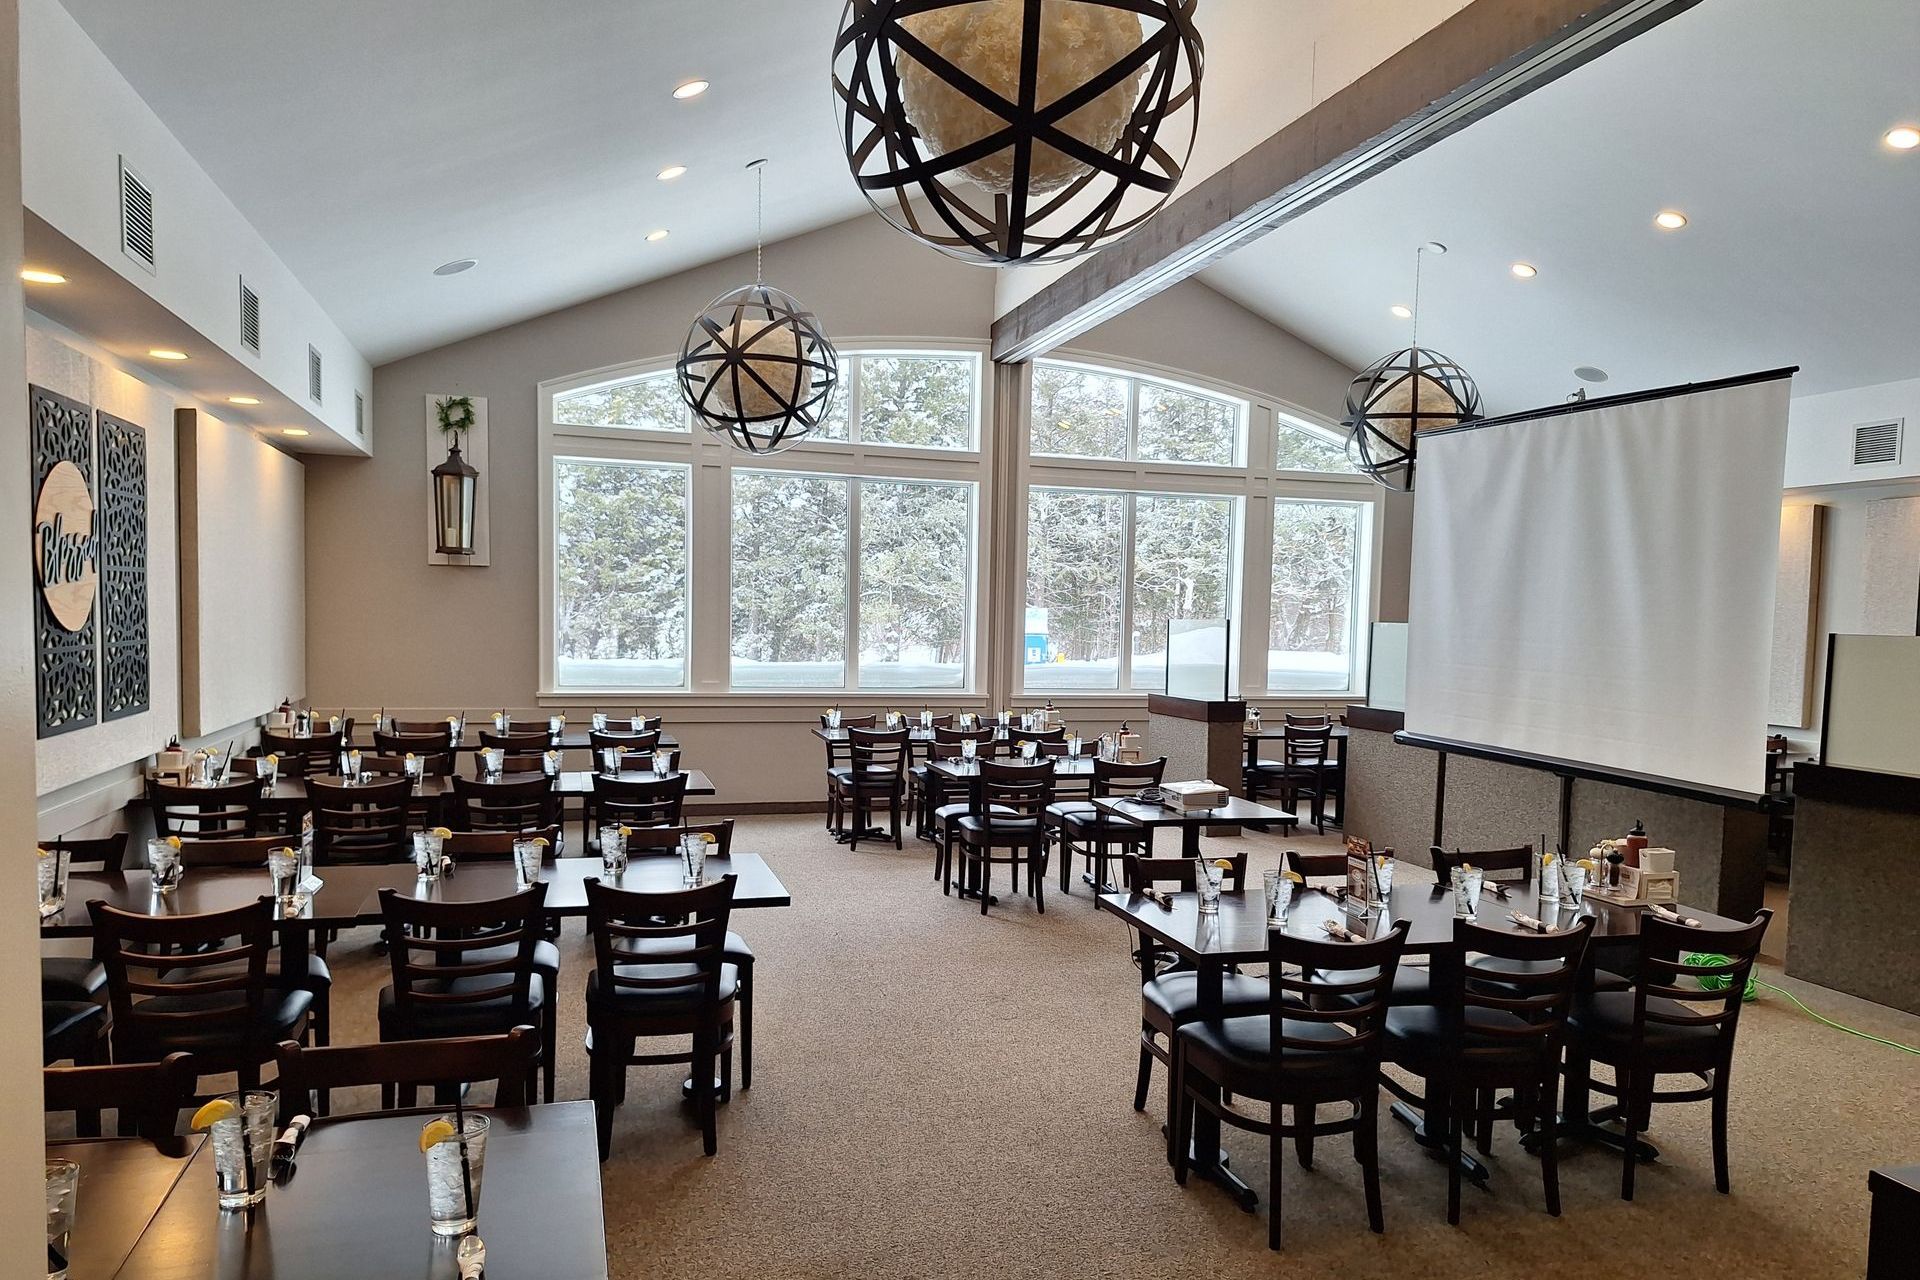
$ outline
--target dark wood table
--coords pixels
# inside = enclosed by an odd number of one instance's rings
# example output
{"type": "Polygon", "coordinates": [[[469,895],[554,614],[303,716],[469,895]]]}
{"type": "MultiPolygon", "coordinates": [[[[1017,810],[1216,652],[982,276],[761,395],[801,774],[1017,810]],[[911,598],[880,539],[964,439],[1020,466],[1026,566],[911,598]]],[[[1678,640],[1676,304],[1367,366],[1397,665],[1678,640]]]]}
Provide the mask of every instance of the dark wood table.
{"type": "MultiPolygon", "coordinates": [[[[555,785],[555,792],[564,797],[585,797],[594,794],[593,781],[596,770],[562,771],[555,785]]],[[[715,794],[715,788],[709,777],[702,770],[684,769],[679,771],[687,777],[686,794],[690,796],[711,796],[715,794]]],[[[660,780],[661,776],[650,770],[624,770],[617,777],[624,782],[650,782],[660,780]]]]}
{"type": "MultiPolygon", "coordinates": [[[[979,758],[954,757],[945,759],[930,759],[925,763],[929,773],[938,775],[949,783],[966,788],[969,804],[978,808],[981,802],[981,774],[979,758]]],[[[1085,755],[1078,757],[1042,757],[1054,764],[1055,780],[1082,780],[1090,782],[1093,775],[1093,755],[1085,755]]],[[[971,881],[961,883],[960,892],[963,897],[978,898],[979,889],[971,881]]],[[[997,759],[993,763],[1024,763],[1016,760],[997,759]]],[[[927,837],[937,839],[937,833],[927,832],[927,837]]],[[[990,903],[998,903],[997,897],[989,896],[990,903]]]]}
{"type": "MultiPolygon", "coordinates": [[[[591,749],[590,730],[571,725],[557,737],[548,735],[549,746],[566,751],[591,749]]],[[[455,752],[476,752],[482,748],[478,735],[481,729],[491,733],[490,723],[469,722],[466,735],[452,746],[455,752]]],[[[527,725],[517,725],[509,731],[514,736],[546,732],[545,722],[531,722],[527,725]]],[[[345,745],[369,752],[373,749],[373,741],[370,733],[363,739],[357,735],[361,726],[356,725],[356,737],[345,745]]],[[[673,735],[661,731],[657,745],[664,749],[678,748],[681,744],[673,735]]],[[[629,729],[610,729],[604,732],[620,734],[631,733],[629,729]]]]}
{"type": "Polygon", "coordinates": [[[1230,795],[1224,804],[1204,810],[1179,810],[1123,797],[1096,797],[1092,803],[1109,815],[1145,828],[1175,827],[1181,831],[1182,857],[1199,857],[1201,829],[1211,826],[1235,826],[1298,822],[1295,813],[1230,795]]]}
{"type": "MultiPolygon", "coordinates": [[[[618,879],[608,881],[598,857],[557,858],[544,867],[540,879],[548,885],[544,907],[546,915],[563,918],[586,915],[585,881],[591,877],[629,892],[676,892],[682,888],[681,862],[676,850],[634,855],[618,879]]],[[[455,872],[430,883],[419,879],[410,863],[390,867],[387,882],[376,887],[363,905],[362,915],[379,919],[378,889],[389,888],[421,900],[457,902],[483,900],[507,896],[518,890],[517,874],[510,861],[467,861],[460,863],[455,872]]],[[[729,857],[707,857],[704,874],[710,884],[729,874],[737,876],[733,906],[737,909],[791,906],[791,893],[757,853],[736,851],[729,857]]]]}
{"type": "MultiPolygon", "coordinates": [[[[217,1208],[210,1146],[201,1149],[117,1272],[73,1273],[76,1280],[111,1274],[143,1280],[310,1280],[379,1276],[383,1280],[457,1280],[456,1239],[434,1237],[429,1230],[425,1162],[417,1147],[422,1115],[319,1120],[301,1145],[294,1177],[270,1187],[264,1204],[248,1212],[223,1212],[217,1208]]],[[[588,1102],[562,1102],[525,1109],[492,1110],[476,1231],[486,1242],[488,1275],[562,1280],[605,1280],[607,1269],[593,1106],[588,1102]]]]}
{"type": "MultiPolygon", "coordinates": [[[[1263,891],[1257,884],[1244,892],[1222,891],[1217,915],[1202,916],[1195,893],[1173,893],[1170,909],[1132,891],[1100,894],[1096,903],[1193,966],[1198,975],[1197,996],[1201,1018],[1219,1017],[1225,968],[1267,962],[1267,924],[1263,891]]],[[[1403,921],[1409,926],[1404,954],[1440,968],[1459,959],[1454,944],[1454,897],[1451,891],[1429,883],[1395,885],[1388,904],[1368,909],[1326,891],[1305,887],[1298,890],[1284,929],[1289,936],[1326,941],[1325,922],[1332,919],[1362,939],[1383,936],[1403,921]]],[[[1578,907],[1540,899],[1532,886],[1507,886],[1507,898],[1498,897],[1495,882],[1488,881],[1475,922],[1486,927],[1526,933],[1508,919],[1510,911],[1533,916],[1553,928],[1570,927],[1578,916],[1592,916],[1595,924],[1588,960],[1634,946],[1645,911],[1591,900],[1578,907]]],[[[1198,1107],[1191,1159],[1196,1172],[1222,1186],[1249,1210],[1257,1201],[1254,1191],[1230,1172],[1220,1148],[1218,1119],[1198,1107]]],[[[1568,1090],[1562,1140],[1601,1136],[1584,1094],[1568,1090]]],[[[1424,1121],[1435,1113],[1435,1097],[1430,1094],[1424,1115],[1395,1103],[1394,1114],[1412,1126],[1423,1145],[1437,1149],[1439,1139],[1428,1137],[1424,1121]]],[[[1740,930],[1747,924],[1686,906],[1678,909],[1709,929],[1740,930]]],[[[1476,1161],[1465,1166],[1477,1177],[1486,1176],[1476,1161]]],[[[1644,1159],[1658,1153],[1644,1146],[1644,1159]]]]}
{"type": "MultiPolygon", "coordinates": [[[[71,1160],[80,1166],[80,1181],[75,1203],[75,1222],[70,1244],[69,1275],[72,1280],[92,1280],[117,1274],[181,1178],[203,1139],[195,1135],[183,1147],[184,1155],[166,1155],[144,1139],[83,1139],[47,1143],[47,1158],[71,1160]]],[[[210,1174],[207,1201],[214,1202],[210,1174]]]]}

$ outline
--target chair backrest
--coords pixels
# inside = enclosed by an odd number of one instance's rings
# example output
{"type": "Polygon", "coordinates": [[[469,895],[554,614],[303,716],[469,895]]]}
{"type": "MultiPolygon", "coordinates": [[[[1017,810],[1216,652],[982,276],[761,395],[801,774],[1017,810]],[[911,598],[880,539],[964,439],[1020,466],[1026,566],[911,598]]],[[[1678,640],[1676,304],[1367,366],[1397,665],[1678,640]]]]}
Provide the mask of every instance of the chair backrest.
{"type": "Polygon", "coordinates": [[[1473,1035],[1510,1052],[1527,1053],[1539,1064],[1557,1063],[1594,923],[1592,917],[1582,915],[1571,928],[1542,934],[1491,928],[1456,918],[1453,937],[1464,963],[1453,967],[1453,989],[1440,993],[1442,1014],[1456,1028],[1471,1021],[1473,1035]],[[1511,1014],[1517,1019],[1474,1019],[1474,1010],[1511,1014]]]}
{"type": "Polygon", "coordinates": [[[262,731],[260,752],[277,756],[280,775],[291,777],[308,777],[329,772],[335,769],[347,729],[336,732],[318,732],[310,736],[285,735],[269,730],[262,731]]]}
{"type": "MultiPolygon", "coordinates": [[[[379,754],[363,756],[360,766],[364,774],[383,776],[406,776],[406,754],[379,754]]],[[[414,758],[422,777],[451,777],[454,769],[454,756],[450,750],[433,753],[415,753],[414,758]]]]}
{"type": "Polygon", "coordinates": [[[560,846],[561,831],[558,823],[524,830],[456,831],[442,842],[442,852],[457,861],[504,861],[512,858],[514,842],[535,837],[547,839],[548,859],[560,846]]]}
{"type": "Polygon", "coordinates": [[[500,733],[482,727],[479,731],[478,738],[481,746],[501,749],[510,755],[542,755],[553,743],[546,729],[531,731],[525,730],[500,733]]]}
{"type": "Polygon", "coordinates": [[[669,853],[677,850],[682,836],[690,834],[701,834],[714,836],[713,848],[709,851],[712,856],[729,857],[735,820],[725,819],[712,822],[688,824],[668,827],[646,827],[630,828],[627,844],[629,855],[636,856],[651,853],[669,853]]]}
{"type": "Polygon", "coordinates": [[[1635,994],[1633,1042],[1636,1057],[1648,1025],[1711,1027],[1717,1031],[1722,1064],[1730,1059],[1746,985],[1759,954],[1773,911],[1761,907],[1749,924],[1737,930],[1708,929],[1667,921],[1648,913],[1642,913],[1638,962],[1633,989],[1635,994]],[[1685,1012],[1675,1012],[1665,1005],[1649,1005],[1651,999],[1686,1002],[1685,1012]],[[1725,956],[1725,961],[1704,961],[1705,956],[1725,956]]]}
{"type": "Polygon", "coordinates": [[[314,823],[316,860],[331,862],[398,862],[410,859],[408,806],[413,788],[406,778],[352,784],[314,777],[306,780],[314,823]]]}
{"type": "Polygon", "coordinates": [[[596,878],[586,878],[587,930],[594,942],[599,994],[606,999],[645,992],[688,992],[698,987],[703,1013],[718,1007],[727,928],[737,879],[729,874],[715,883],[676,892],[644,893],[609,888],[596,878]],[[634,963],[635,951],[647,954],[646,964],[634,963]]]}
{"type": "MultiPolygon", "coordinates": [[[[878,714],[851,716],[842,714],[839,727],[843,729],[863,728],[868,729],[875,728],[878,722],[878,714]]],[[[827,714],[822,714],[820,718],[821,728],[829,727],[827,714]]]]}
{"type": "Polygon", "coordinates": [[[453,825],[470,832],[518,832],[538,829],[557,824],[560,820],[560,800],[550,779],[541,774],[527,777],[478,780],[454,776],[450,779],[454,794],[453,825]]]}
{"type": "Polygon", "coordinates": [[[1528,844],[1512,848],[1471,851],[1456,850],[1449,852],[1439,846],[1431,846],[1429,853],[1438,882],[1443,885],[1451,885],[1454,871],[1464,863],[1486,872],[1488,879],[1504,879],[1524,884],[1531,883],[1533,864],[1533,846],[1528,844]]]}
{"type": "Polygon", "coordinates": [[[1344,1098],[1349,1086],[1373,1092],[1386,1046],[1385,1024],[1393,982],[1409,927],[1403,920],[1381,938],[1355,942],[1297,937],[1270,926],[1268,940],[1273,1098],[1290,1096],[1282,1087],[1286,1055],[1310,1052],[1325,1070],[1315,1072],[1314,1086],[1324,1088],[1321,1098],[1344,1098]],[[1289,1022],[1298,1028],[1315,1027],[1319,1035],[1287,1030],[1289,1022]],[[1329,1029],[1343,1033],[1329,1037],[1329,1029]]]}
{"type": "Polygon", "coordinates": [[[1029,763],[984,761],[979,765],[981,781],[974,816],[980,817],[989,835],[1000,826],[1010,826],[1023,830],[1042,819],[1046,808],[1054,799],[1055,767],[1051,759],[1029,763]]]}
{"type": "Polygon", "coordinates": [[[382,755],[403,756],[409,752],[422,757],[444,755],[452,751],[452,725],[441,723],[437,730],[424,732],[374,732],[373,737],[374,748],[382,755]]]}
{"type": "Polygon", "coordinates": [[[1162,780],[1166,766],[1166,757],[1160,757],[1135,763],[1124,763],[1102,759],[1096,756],[1093,768],[1091,794],[1096,797],[1131,793],[1148,786],[1157,786],[1162,780]]]}
{"type": "Polygon", "coordinates": [[[1332,879],[1344,883],[1347,875],[1347,855],[1343,852],[1306,852],[1287,850],[1284,855],[1286,868],[1301,876],[1304,881],[1332,879]]]}
{"type": "Polygon", "coordinates": [[[393,736],[442,735],[450,747],[454,725],[448,719],[429,720],[402,720],[395,718],[389,721],[390,727],[388,732],[393,736]]]}
{"type": "Polygon", "coordinates": [[[660,735],[657,730],[637,732],[609,731],[589,731],[589,746],[596,752],[609,747],[615,748],[624,747],[634,751],[651,751],[656,748],[660,735]]]}
{"type": "Polygon", "coordinates": [[[524,1107],[532,1101],[527,1082],[541,1050],[537,1028],[526,1024],[501,1035],[436,1038],[316,1048],[289,1041],[277,1045],[279,1122],[285,1125],[297,1115],[315,1115],[315,1092],[380,1085],[383,1099],[390,1090],[409,1092],[425,1085],[443,1094],[468,1084],[493,1081],[495,1107],[524,1107]]]}
{"type": "Polygon", "coordinates": [[[853,728],[848,731],[850,751],[849,755],[855,782],[871,783],[889,778],[896,784],[903,778],[909,761],[909,731],[903,728],[896,730],[876,730],[853,728]]]}
{"type": "Polygon", "coordinates": [[[1067,729],[1065,725],[1044,729],[1019,729],[1017,725],[1008,729],[1008,741],[1016,747],[1021,740],[1034,741],[1038,743],[1063,742],[1067,735],[1067,729]]]}
{"type": "MultiPolygon", "coordinates": [[[[1177,884],[1179,891],[1190,892],[1195,891],[1200,859],[1181,857],[1153,858],[1124,852],[1122,859],[1124,881],[1133,892],[1141,892],[1166,883],[1177,884]]],[[[1248,854],[1242,851],[1222,859],[1207,859],[1207,861],[1228,861],[1231,865],[1223,870],[1223,880],[1228,888],[1236,892],[1244,890],[1248,854]]]]}
{"type": "Polygon", "coordinates": [[[248,778],[210,786],[192,786],[152,780],[147,785],[157,835],[163,837],[174,836],[208,839],[252,837],[256,830],[261,789],[260,780],[248,778]]]}
{"type": "Polygon", "coordinates": [[[126,1128],[129,1121],[137,1133],[168,1155],[184,1155],[186,1140],[175,1133],[179,1111],[193,1099],[196,1078],[189,1054],[175,1053],[155,1062],[139,1062],[94,1066],[48,1067],[43,1069],[44,1112],[75,1112],[75,1132],[78,1137],[99,1137],[99,1112],[114,1109],[126,1128]]]}
{"type": "Polygon", "coordinates": [[[154,1056],[151,1046],[184,1031],[240,1041],[257,1032],[267,995],[267,961],[273,945],[273,904],[264,897],[253,904],[220,912],[163,916],[122,911],[96,899],[88,903],[95,957],[106,969],[115,1060],[143,1060],[154,1056]]]}
{"type": "Polygon", "coordinates": [[[64,850],[68,855],[69,869],[73,871],[100,871],[110,873],[119,871],[123,868],[128,837],[128,832],[122,831],[106,837],[66,838],[39,842],[38,847],[53,850],[64,850]]]}
{"type": "Polygon", "coordinates": [[[663,779],[636,779],[614,778],[596,772],[593,776],[592,815],[596,828],[612,825],[626,825],[632,827],[661,826],[678,826],[681,822],[688,777],[682,772],[663,779]]]}
{"type": "Polygon", "coordinates": [[[1324,728],[1331,728],[1332,721],[1330,716],[1324,713],[1316,714],[1305,714],[1283,713],[1283,727],[1293,727],[1313,729],[1324,728]]]}
{"type": "Polygon", "coordinates": [[[663,716],[637,716],[607,713],[609,728],[603,732],[615,733],[659,731],[663,724],[663,716]],[[633,725],[635,720],[639,721],[638,726],[633,725]]]}
{"type": "Polygon", "coordinates": [[[1329,758],[1331,735],[1331,727],[1323,723],[1317,726],[1297,726],[1290,723],[1283,727],[1283,753],[1285,764],[1306,767],[1325,764],[1329,758]]]}
{"type": "Polygon", "coordinates": [[[504,898],[463,902],[422,901],[386,888],[378,893],[389,944],[394,1010],[401,1023],[432,1014],[456,1016],[463,1008],[507,999],[511,1012],[502,1015],[507,1025],[533,1024],[530,989],[536,947],[543,934],[546,883],[540,882],[504,898]]]}
{"type": "Polygon", "coordinates": [[[296,842],[283,834],[272,836],[229,839],[182,839],[179,846],[181,862],[184,867],[265,867],[269,850],[278,847],[286,847],[296,842]]]}
{"type": "Polygon", "coordinates": [[[995,735],[995,729],[989,725],[971,729],[955,728],[952,724],[942,725],[936,722],[933,728],[933,742],[938,743],[955,744],[969,739],[978,742],[991,741],[995,735]]]}

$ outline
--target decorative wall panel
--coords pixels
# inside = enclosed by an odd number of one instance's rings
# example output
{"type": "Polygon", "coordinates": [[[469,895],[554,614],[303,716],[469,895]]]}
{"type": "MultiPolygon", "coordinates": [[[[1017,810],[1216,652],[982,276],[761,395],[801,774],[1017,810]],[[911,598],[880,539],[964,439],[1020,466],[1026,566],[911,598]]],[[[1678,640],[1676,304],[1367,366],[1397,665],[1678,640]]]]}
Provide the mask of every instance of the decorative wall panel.
{"type": "Polygon", "coordinates": [[[1780,534],[1780,556],[1776,584],[1774,624],[1770,672],[1768,723],[1773,726],[1805,728],[1811,720],[1812,683],[1816,666],[1816,638],[1824,506],[1806,503],[1783,504],[1780,534]]]}
{"type": "Polygon", "coordinates": [[[97,723],[96,524],[94,510],[93,416],[88,406],[43,388],[29,386],[35,521],[33,552],[35,563],[34,613],[36,642],[37,737],[46,738],[97,723]]]}
{"type": "Polygon", "coordinates": [[[148,596],[147,438],[141,427],[103,412],[98,413],[101,505],[100,532],[100,601],[102,669],[101,716],[108,721],[147,711],[151,701],[148,596]]]}
{"type": "Polygon", "coordinates": [[[1866,508],[1866,543],[1862,568],[1864,625],[1859,629],[1863,634],[1912,635],[1920,632],[1920,498],[1906,497],[1872,501],[1866,508]]]}

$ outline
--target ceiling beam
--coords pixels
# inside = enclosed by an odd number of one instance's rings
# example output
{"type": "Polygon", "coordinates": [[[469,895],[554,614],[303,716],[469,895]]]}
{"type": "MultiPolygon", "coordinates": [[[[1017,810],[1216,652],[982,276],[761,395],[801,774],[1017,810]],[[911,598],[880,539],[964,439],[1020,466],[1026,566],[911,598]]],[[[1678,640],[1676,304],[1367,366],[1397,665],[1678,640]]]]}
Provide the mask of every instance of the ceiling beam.
{"type": "Polygon", "coordinates": [[[1098,252],[993,323],[991,357],[1000,362],[1032,359],[1201,270],[1225,255],[1700,2],[1695,0],[1470,0],[1459,11],[1175,200],[1133,235],[1098,252]]]}

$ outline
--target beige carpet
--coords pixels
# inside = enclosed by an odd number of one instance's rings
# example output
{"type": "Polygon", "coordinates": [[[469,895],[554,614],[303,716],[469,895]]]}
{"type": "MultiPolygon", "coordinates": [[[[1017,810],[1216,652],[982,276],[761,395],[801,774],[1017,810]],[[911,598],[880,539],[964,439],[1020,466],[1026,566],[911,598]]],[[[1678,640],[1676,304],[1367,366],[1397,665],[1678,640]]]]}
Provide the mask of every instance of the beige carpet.
{"type": "MultiPolygon", "coordinates": [[[[1148,1114],[1130,1110],[1139,999],[1120,921],[1095,909],[1084,885],[1038,914],[1020,897],[987,916],[934,886],[927,847],[843,849],[810,817],[743,821],[738,842],[764,855],[793,891],[792,908],[738,912],[735,922],[760,955],[756,1086],[723,1109],[718,1157],[706,1159],[670,1068],[635,1068],[603,1178],[609,1264],[614,1277],[901,1277],[1428,1276],[1857,1276],[1864,1271],[1869,1166],[1920,1160],[1920,1060],[1823,1028],[1772,995],[1746,1011],[1733,1089],[1733,1196],[1713,1193],[1705,1105],[1660,1109],[1654,1122],[1664,1161],[1642,1170],[1635,1204],[1617,1200],[1617,1158],[1595,1149],[1562,1160],[1564,1217],[1544,1214],[1537,1165],[1500,1133],[1490,1191],[1467,1190],[1461,1227],[1444,1224],[1444,1172],[1392,1121],[1381,1124],[1386,1235],[1367,1233],[1359,1177],[1345,1143],[1323,1139],[1315,1171],[1285,1167],[1286,1252],[1267,1253],[1268,1172],[1263,1138],[1228,1131],[1234,1165],[1263,1195],[1259,1212],[1244,1215],[1213,1187],[1174,1185],[1159,1144],[1160,1072],[1148,1114]]],[[[343,937],[334,951],[336,1042],[368,1038],[384,966],[364,929],[343,937]]],[[[590,957],[577,921],[564,937],[561,1096],[585,1097],[581,991],[590,957]]],[[[1920,1020],[1794,984],[1821,1011],[1897,1040],[1920,1041],[1920,1020]]],[[[1276,864],[1283,841],[1250,835],[1255,868],[1276,864]]]]}

